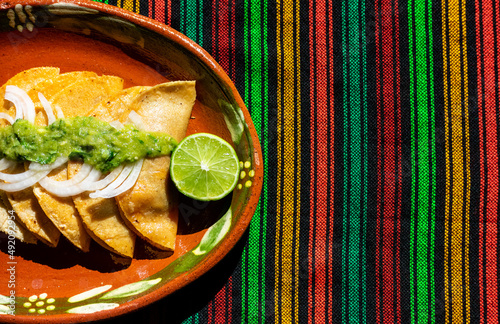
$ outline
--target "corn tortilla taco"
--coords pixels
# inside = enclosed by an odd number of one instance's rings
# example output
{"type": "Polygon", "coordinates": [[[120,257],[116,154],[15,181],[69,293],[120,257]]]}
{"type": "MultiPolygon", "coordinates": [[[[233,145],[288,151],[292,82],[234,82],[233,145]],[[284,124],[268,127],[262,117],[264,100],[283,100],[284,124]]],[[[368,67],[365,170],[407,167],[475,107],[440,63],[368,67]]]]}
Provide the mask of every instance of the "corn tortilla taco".
{"type": "MultiPolygon", "coordinates": [[[[178,214],[176,195],[169,180],[169,173],[170,155],[145,159],[138,180],[130,190],[116,197],[119,206],[123,216],[129,226],[142,238],[154,246],[163,250],[173,251],[177,232],[178,214]]],[[[141,118],[146,131],[167,133],[179,142],[185,137],[188,124],[196,96],[195,81],[175,81],[161,84],[142,92],[130,106],[141,118]]],[[[122,115],[121,120],[125,121],[126,115],[122,115]]]]}

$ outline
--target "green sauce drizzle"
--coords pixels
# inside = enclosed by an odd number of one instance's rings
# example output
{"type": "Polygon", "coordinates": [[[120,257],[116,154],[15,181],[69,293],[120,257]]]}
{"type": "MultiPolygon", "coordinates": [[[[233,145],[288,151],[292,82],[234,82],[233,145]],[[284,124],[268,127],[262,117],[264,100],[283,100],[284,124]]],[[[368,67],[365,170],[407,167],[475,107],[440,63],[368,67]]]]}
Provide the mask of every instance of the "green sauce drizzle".
{"type": "Polygon", "coordinates": [[[102,172],[106,172],[126,162],[134,162],[145,157],[155,157],[170,154],[177,144],[176,140],[167,134],[154,132],[146,132],[137,130],[134,126],[128,124],[119,130],[107,123],[93,117],[71,117],[73,118],[59,119],[48,126],[36,126],[25,120],[19,119],[12,125],[0,128],[0,157],[20,162],[25,161],[37,162],[41,164],[49,164],[55,161],[59,156],[65,156],[72,160],[81,160],[93,166],[102,172]]]}

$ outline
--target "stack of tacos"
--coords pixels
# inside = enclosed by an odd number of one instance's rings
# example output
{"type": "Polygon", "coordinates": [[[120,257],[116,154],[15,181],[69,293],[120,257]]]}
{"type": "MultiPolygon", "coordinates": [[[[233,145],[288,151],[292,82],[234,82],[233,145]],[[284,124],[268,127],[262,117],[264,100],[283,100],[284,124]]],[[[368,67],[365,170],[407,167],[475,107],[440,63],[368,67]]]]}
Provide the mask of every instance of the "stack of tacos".
{"type": "MultiPolygon", "coordinates": [[[[18,192],[0,192],[0,230],[7,232],[6,221],[8,213],[14,211],[17,229],[16,236],[19,240],[29,243],[41,242],[52,247],[57,246],[62,235],[81,251],[88,252],[92,240],[114,253],[129,258],[133,258],[136,235],[162,250],[172,251],[175,246],[178,214],[176,197],[169,180],[170,155],[144,159],[138,179],[131,189],[113,198],[91,198],[88,192],[69,197],[60,197],[53,195],[38,184],[18,192]]],[[[35,104],[36,112],[35,125],[46,125],[48,120],[37,93],[42,93],[56,111],[61,111],[65,117],[92,116],[107,122],[118,121],[125,123],[131,111],[140,115],[144,131],[169,133],[178,143],[185,137],[196,95],[194,81],[174,81],[152,86],[123,87],[123,80],[115,76],[98,75],[92,72],[83,71],[62,73],[55,67],[37,67],[20,72],[5,83],[0,89],[0,112],[15,116],[15,107],[4,98],[6,85],[13,85],[25,91],[35,104]]],[[[59,181],[69,179],[78,173],[82,162],[71,161],[51,171],[49,178],[59,181]]],[[[25,171],[26,165],[19,163],[10,173],[25,171]]],[[[0,118],[0,128],[9,124],[0,118]]]]}

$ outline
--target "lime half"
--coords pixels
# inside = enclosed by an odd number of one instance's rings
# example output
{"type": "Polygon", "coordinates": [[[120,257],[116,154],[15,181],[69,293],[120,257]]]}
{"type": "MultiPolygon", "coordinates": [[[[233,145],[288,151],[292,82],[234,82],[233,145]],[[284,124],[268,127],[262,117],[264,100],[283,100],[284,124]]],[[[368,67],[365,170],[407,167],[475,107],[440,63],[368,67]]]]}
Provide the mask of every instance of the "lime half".
{"type": "Polygon", "coordinates": [[[229,194],[235,187],[239,178],[239,161],[236,153],[230,144],[221,138],[212,134],[202,133],[197,133],[187,137],[180,142],[172,154],[170,167],[171,177],[178,190],[185,195],[194,199],[204,201],[218,200],[229,194]]]}

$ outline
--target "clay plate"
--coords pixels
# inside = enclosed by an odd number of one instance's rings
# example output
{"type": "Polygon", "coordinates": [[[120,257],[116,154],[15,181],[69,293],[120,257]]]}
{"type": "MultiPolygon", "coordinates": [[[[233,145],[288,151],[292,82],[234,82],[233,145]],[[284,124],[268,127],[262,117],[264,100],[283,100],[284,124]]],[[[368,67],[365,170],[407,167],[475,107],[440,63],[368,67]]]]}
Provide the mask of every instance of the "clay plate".
{"type": "Polygon", "coordinates": [[[22,1],[15,7],[16,3],[6,2],[0,4],[0,85],[21,70],[37,66],[57,66],[64,72],[76,70],[87,70],[120,76],[125,80],[125,87],[140,85],[151,85],[170,80],[197,80],[197,100],[188,129],[188,134],[199,132],[214,133],[233,143],[246,172],[233,194],[218,202],[204,203],[180,197],[179,231],[174,255],[166,255],[138,239],[135,257],[130,261],[111,254],[96,244],[92,244],[90,253],[82,253],[63,240],[56,249],[41,245],[29,245],[16,242],[14,257],[10,260],[6,235],[0,235],[0,321],[22,323],[60,323],[93,321],[123,314],[158,300],[180,289],[204,274],[225,256],[239,240],[248,226],[257,205],[262,185],[262,156],[257,136],[249,114],[233,84],[218,64],[199,46],[180,33],[151,19],[111,6],[89,1],[56,2],[50,1],[22,1]],[[15,307],[15,315],[8,314],[15,307]],[[15,286],[9,285],[11,278],[15,286]]]}

